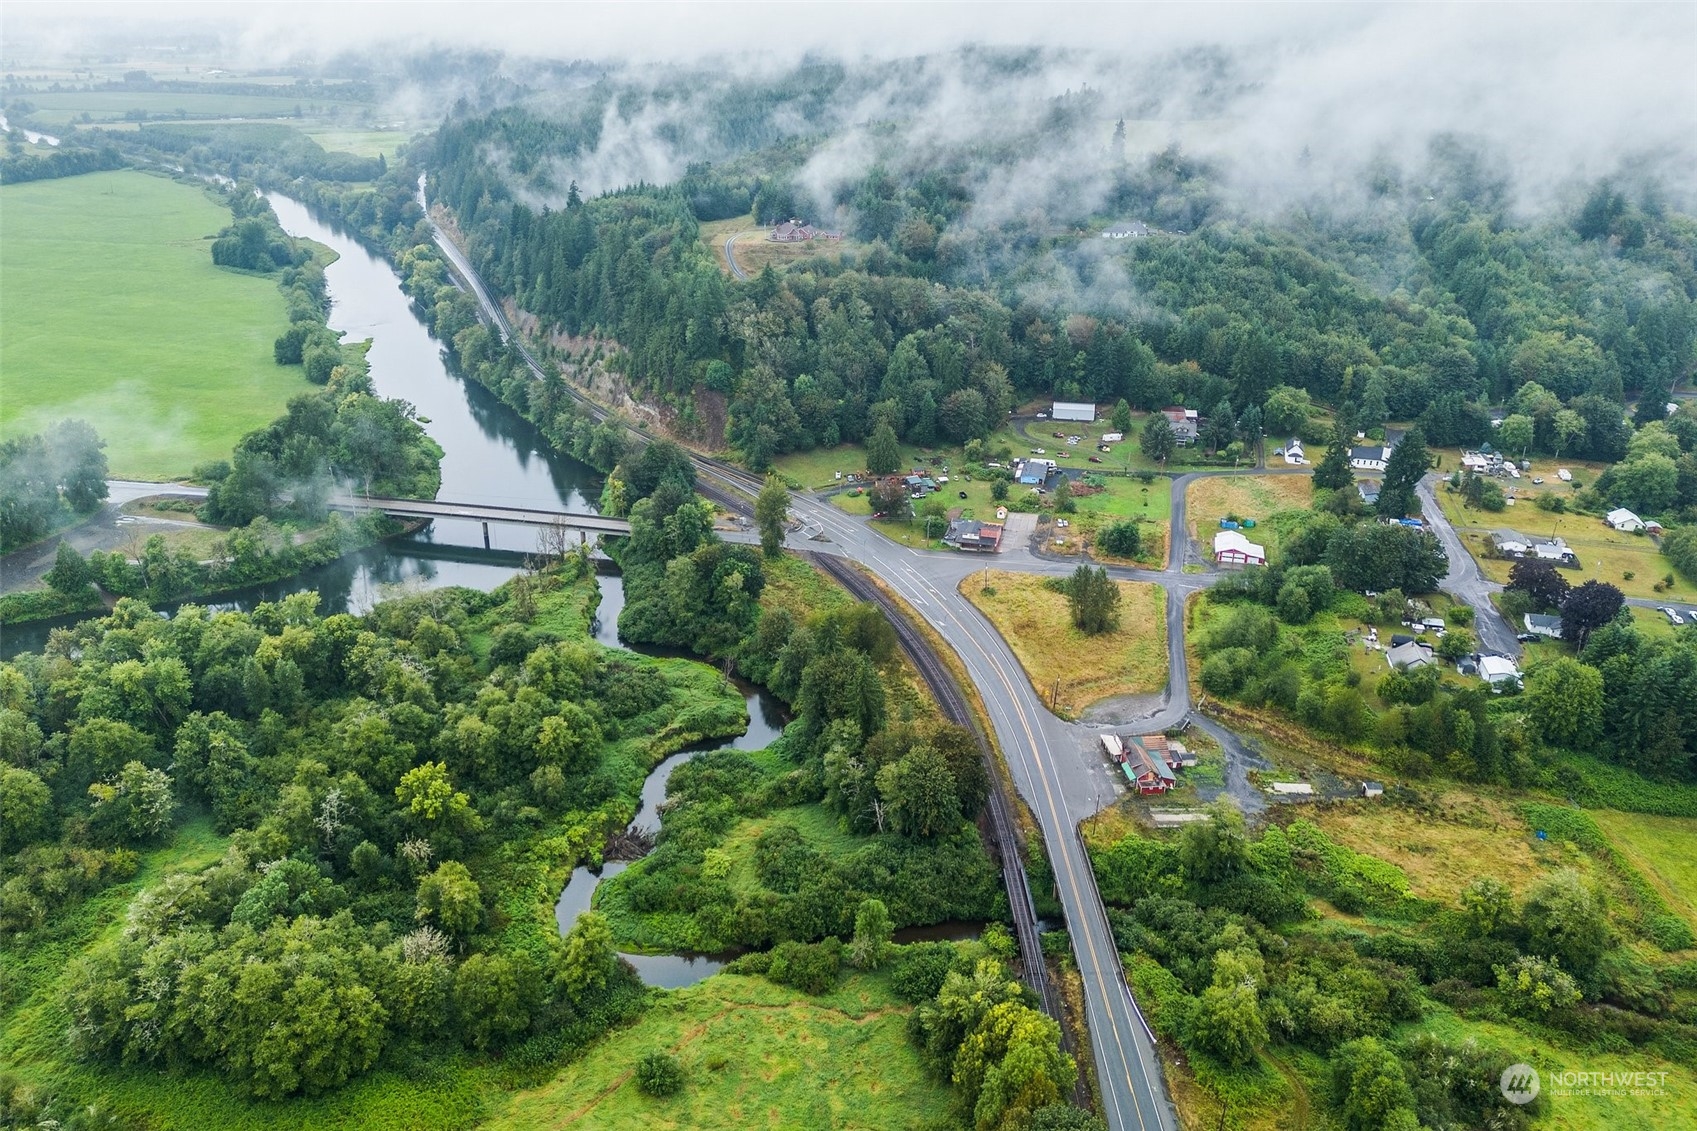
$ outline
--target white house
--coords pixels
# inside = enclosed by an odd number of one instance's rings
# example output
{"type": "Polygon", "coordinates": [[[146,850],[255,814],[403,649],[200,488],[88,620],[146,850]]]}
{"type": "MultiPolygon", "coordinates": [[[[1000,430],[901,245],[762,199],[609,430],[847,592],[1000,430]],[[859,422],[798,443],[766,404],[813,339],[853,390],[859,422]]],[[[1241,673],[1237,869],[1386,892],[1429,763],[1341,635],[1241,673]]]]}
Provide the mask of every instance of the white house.
{"type": "Polygon", "coordinates": [[[1536,559],[1559,564],[1573,564],[1576,560],[1575,552],[1560,537],[1549,541],[1535,543],[1531,547],[1531,551],[1536,559]]]}
{"type": "Polygon", "coordinates": [[[1139,221],[1114,224],[1101,232],[1101,238],[1112,239],[1139,238],[1150,234],[1146,223],[1139,221]]]}
{"type": "Polygon", "coordinates": [[[1286,464],[1297,466],[1305,465],[1307,461],[1300,439],[1293,438],[1284,446],[1283,453],[1286,464]]]}
{"type": "Polygon", "coordinates": [[[1537,614],[1528,613],[1523,616],[1523,625],[1528,633],[1552,639],[1559,639],[1562,634],[1563,622],[1559,615],[1537,614]]]}
{"type": "Polygon", "coordinates": [[[1477,662],[1478,674],[1497,691],[1509,686],[1519,687],[1521,680],[1521,674],[1513,661],[1504,656],[1492,655],[1481,655],[1477,662]]]}
{"type": "Polygon", "coordinates": [[[1385,471],[1392,448],[1388,445],[1352,446],[1350,453],[1350,461],[1352,468],[1360,470],[1385,471]]]}
{"type": "Polygon", "coordinates": [[[1096,415],[1096,406],[1092,403],[1068,402],[1057,402],[1052,405],[1052,415],[1055,420],[1064,421],[1094,422],[1096,415]]]}
{"type": "Polygon", "coordinates": [[[1491,533],[1490,538],[1494,551],[1498,556],[1508,558],[1519,558],[1524,556],[1531,550],[1531,544],[1529,539],[1515,531],[1506,529],[1499,529],[1491,533]]]}
{"type": "Polygon", "coordinates": [[[1637,515],[1625,508],[1618,508],[1606,514],[1605,521],[1610,527],[1618,531],[1635,532],[1645,530],[1645,523],[1637,515]]]}
{"type": "Polygon", "coordinates": [[[1264,546],[1249,541],[1239,530],[1222,530],[1215,534],[1213,546],[1216,564],[1236,567],[1267,564],[1264,546]]]}

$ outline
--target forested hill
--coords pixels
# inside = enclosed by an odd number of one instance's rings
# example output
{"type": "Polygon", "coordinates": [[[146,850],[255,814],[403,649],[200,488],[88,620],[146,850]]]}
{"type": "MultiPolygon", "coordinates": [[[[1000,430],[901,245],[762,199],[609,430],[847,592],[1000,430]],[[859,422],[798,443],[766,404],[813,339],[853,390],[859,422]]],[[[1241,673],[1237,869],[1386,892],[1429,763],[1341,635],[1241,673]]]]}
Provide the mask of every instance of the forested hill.
{"type": "MultiPolygon", "coordinates": [[[[730,440],[756,468],[791,449],[860,440],[882,422],[916,443],[984,435],[1015,403],[1040,394],[1154,408],[1177,402],[1212,412],[1226,402],[1237,417],[1282,384],[1348,411],[1358,427],[1418,418],[1436,445],[1477,443],[1491,436],[1487,410],[1533,382],[1540,442],[1555,443],[1554,414],[1570,409],[1586,426],[1561,438],[1566,453],[1618,460],[1625,442],[1615,405],[1642,395],[1656,404],[1690,371],[1697,328],[1697,221],[1663,206],[1652,187],[1629,194],[1602,182],[1573,213],[1517,222],[1502,184],[1477,174],[1477,155],[1437,148],[1417,190],[1388,179],[1362,207],[1260,220],[1230,209],[1219,172],[1172,149],[1145,160],[1091,155],[1110,185],[1087,211],[1070,195],[995,220],[982,173],[998,146],[982,140],[880,162],[823,201],[804,188],[804,164],[831,142],[828,133],[773,136],[770,105],[738,110],[713,102],[698,129],[722,164],[693,163],[667,185],[641,184],[586,198],[572,170],[593,168],[610,127],[626,128],[616,102],[600,97],[587,108],[541,114],[516,107],[451,117],[413,156],[432,172],[432,195],[455,212],[478,265],[497,288],[563,332],[615,338],[638,389],[691,423],[703,388],[730,399],[730,440]],[[737,284],[726,278],[697,224],[752,212],[761,223],[796,213],[847,226],[843,251],[737,284]],[[1103,223],[1141,214],[1152,233],[1119,242],[1094,238],[1103,223]]],[[[1094,128],[1090,106],[1060,98],[1042,123],[1062,134],[1094,128]]]]}

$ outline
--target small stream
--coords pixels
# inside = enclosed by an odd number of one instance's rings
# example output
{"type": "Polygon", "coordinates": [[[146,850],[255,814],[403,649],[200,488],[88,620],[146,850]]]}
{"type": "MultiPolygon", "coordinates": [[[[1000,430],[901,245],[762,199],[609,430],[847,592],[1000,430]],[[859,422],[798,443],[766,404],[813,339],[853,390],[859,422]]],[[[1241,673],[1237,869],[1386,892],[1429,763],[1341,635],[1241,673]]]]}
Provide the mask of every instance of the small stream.
{"type": "MultiPolygon", "coordinates": [[[[678,766],[705,752],[727,749],[751,751],[762,749],[779,737],[787,720],[780,703],[766,691],[738,680],[737,685],[744,695],[749,718],[748,730],[736,738],[680,751],[664,759],[644,780],[638,812],[627,827],[653,836],[660,831],[660,806],[665,802],[670,775],[678,766]]],[[[680,954],[664,955],[623,954],[648,985],[672,989],[691,985],[719,971],[733,955],[680,954]]],[[[555,917],[562,935],[570,930],[579,915],[592,906],[594,892],[601,882],[621,873],[629,864],[623,861],[608,861],[598,872],[585,865],[575,869],[555,905],[555,917]]],[[[599,579],[601,599],[593,629],[596,641],[608,647],[630,648],[617,637],[617,619],[625,603],[622,577],[605,575],[599,579]]],[[[631,649],[646,654],[666,654],[659,650],[631,649]]]]}

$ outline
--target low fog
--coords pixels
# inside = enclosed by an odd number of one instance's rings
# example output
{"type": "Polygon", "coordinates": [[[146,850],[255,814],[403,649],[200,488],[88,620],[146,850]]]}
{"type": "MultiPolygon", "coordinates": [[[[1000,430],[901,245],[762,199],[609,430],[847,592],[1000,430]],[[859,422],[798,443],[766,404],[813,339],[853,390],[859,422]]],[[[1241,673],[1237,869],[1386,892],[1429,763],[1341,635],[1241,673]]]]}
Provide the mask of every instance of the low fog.
{"type": "Polygon", "coordinates": [[[516,100],[539,112],[575,113],[598,82],[621,92],[604,107],[598,148],[561,162],[551,178],[595,193],[638,181],[672,181],[693,161],[734,158],[736,147],[703,132],[697,111],[701,98],[735,98],[752,83],[784,75],[801,63],[845,63],[845,76],[823,107],[779,106],[766,121],[772,135],[828,139],[814,150],[797,179],[819,201],[836,201],[875,164],[898,169],[949,158],[975,188],[968,224],[999,224],[1034,211],[1062,221],[1095,210],[1110,183],[1112,123],[1126,119],[1128,161],[1173,145],[1218,170],[1230,205],[1246,213],[1362,202],[1370,180],[1406,195],[1444,190],[1431,158],[1434,143],[1480,155],[1482,175],[1506,184],[1508,206],[1524,215],[1564,203],[1601,175],[1656,179],[1672,203],[1683,203],[1697,180],[1697,86],[1688,57],[1697,36],[1697,9],[1690,5],[1161,6],[892,4],[574,5],[367,4],[250,6],[8,4],[6,61],[107,57],[127,45],[184,44],[227,65],[320,66],[351,58],[386,74],[395,112],[427,122],[465,96],[481,108],[516,100]],[[478,76],[432,74],[426,59],[434,52],[483,52],[478,76]]]}

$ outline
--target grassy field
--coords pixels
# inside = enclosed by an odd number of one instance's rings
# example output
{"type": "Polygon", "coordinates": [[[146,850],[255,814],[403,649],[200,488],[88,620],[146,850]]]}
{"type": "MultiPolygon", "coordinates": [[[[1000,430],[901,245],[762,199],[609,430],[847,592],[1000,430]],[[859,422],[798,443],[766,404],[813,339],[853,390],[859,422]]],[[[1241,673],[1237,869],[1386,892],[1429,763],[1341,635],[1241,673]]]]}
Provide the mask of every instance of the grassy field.
{"type": "Polygon", "coordinates": [[[768,265],[779,268],[795,264],[839,259],[843,248],[855,246],[855,241],[846,239],[829,241],[818,240],[792,244],[778,244],[765,239],[770,226],[758,225],[751,214],[702,224],[700,230],[702,243],[710,249],[716,261],[729,275],[730,269],[725,260],[724,246],[727,238],[736,233],[735,252],[737,265],[752,276],[768,265]]]}
{"type": "Polygon", "coordinates": [[[1208,548],[1221,520],[1229,515],[1257,520],[1257,528],[1249,533],[1252,539],[1266,545],[1270,554],[1277,549],[1277,533],[1265,520],[1271,514],[1280,510],[1308,508],[1312,502],[1313,490],[1311,476],[1292,474],[1256,476],[1221,476],[1198,479],[1189,484],[1186,503],[1188,533],[1208,548]]]}
{"type": "Polygon", "coordinates": [[[281,91],[276,95],[228,93],[209,87],[205,92],[131,91],[39,91],[28,94],[28,99],[36,108],[30,119],[49,127],[64,128],[87,114],[92,121],[121,121],[135,112],[145,112],[151,119],[252,117],[289,118],[298,114],[316,116],[335,111],[352,115],[367,112],[369,103],[341,102],[332,97],[334,86],[316,99],[301,98],[292,91],[281,91]]]}
{"type": "Polygon", "coordinates": [[[1489,531],[1506,528],[1534,538],[1561,537],[1576,552],[1581,568],[1562,570],[1573,586],[1593,579],[1618,586],[1627,596],[1666,599],[1674,603],[1697,603],[1697,584],[1674,573],[1675,586],[1659,594],[1653,586],[1674,571],[1669,560],[1660,554],[1657,544],[1647,536],[1614,531],[1595,516],[1570,513],[1558,515],[1524,503],[1495,514],[1466,507],[1459,494],[1440,488],[1437,493],[1439,503],[1488,578],[1505,583],[1514,562],[1490,557],[1489,531]]]}
{"type": "Polygon", "coordinates": [[[494,1131],[530,1131],[544,1128],[613,1131],[689,1128],[698,1131],[741,1131],[764,1128],[891,1129],[939,1125],[950,1104],[946,1087],[925,1077],[904,1032],[907,1007],[897,1002],[883,977],[853,977],[829,994],[814,999],[755,977],[721,975],[666,996],[632,1028],[611,1035],[546,1085],[515,1093],[507,1105],[481,1127],[494,1131]],[[686,1071],[686,1085],[676,1096],[658,1100],[639,1092],[633,1078],[636,1061],[651,1050],[676,1055],[686,1071]]]}
{"type": "Polygon", "coordinates": [[[1611,810],[1595,810],[1589,814],[1675,912],[1697,926],[1697,819],[1622,813],[1611,810]]]}
{"type": "Polygon", "coordinates": [[[1648,1049],[1634,1049],[1624,1058],[1554,1047],[1504,1024],[1463,1018],[1446,1009],[1434,1009],[1419,1021],[1400,1027],[1395,1035],[1398,1039],[1429,1032],[1452,1044],[1473,1038],[1482,1046],[1499,1048],[1521,1056],[1542,1074],[1545,1112],[1535,1125],[1540,1131],[1657,1131],[1697,1127],[1697,1079],[1686,1066],[1663,1060],[1648,1049]],[[1626,1071],[1665,1072],[1664,1095],[1654,1096],[1583,1094],[1588,1089],[1558,1086],[1552,1077],[1559,1071],[1626,1071]],[[1610,1059],[1629,1059],[1631,1064],[1605,1063],[1610,1059]]]}
{"type": "Polygon", "coordinates": [[[1338,843],[1397,865],[1407,876],[1411,895],[1452,903],[1476,875],[1496,876],[1519,895],[1542,875],[1543,861],[1524,822],[1511,807],[1469,791],[1452,788],[1436,797],[1436,815],[1384,803],[1318,808],[1308,815],[1338,843]]]}
{"type": "Polygon", "coordinates": [[[1045,587],[1042,577],[987,569],[967,577],[960,589],[986,616],[1007,641],[1037,691],[1047,702],[1058,683],[1060,711],[1075,712],[1108,697],[1155,693],[1165,686],[1167,677],[1167,630],[1163,590],[1154,584],[1121,581],[1120,629],[1092,638],[1072,625],[1066,596],[1045,587]]]}
{"type": "Polygon", "coordinates": [[[26,434],[67,416],[88,420],[105,437],[111,470],[116,477],[159,479],[185,476],[200,461],[226,457],[239,436],[274,419],[290,395],[309,389],[301,368],[277,366],[271,344],[286,323],[285,303],[274,280],[215,268],[207,238],[229,222],[227,211],[197,189],[139,172],[114,172],[8,186],[0,190],[6,222],[0,245],[0,368],[5,383],[0,438],[26,434]]]}
{"type": "Polygon", "coordinates": [[[388,130],[306,126],[301,131],[314,140],[326,151],[351,153],[361,157],[394,156],[398,147],[407,143],[414,135],[414,131],[402,129],[388,130]]]}

